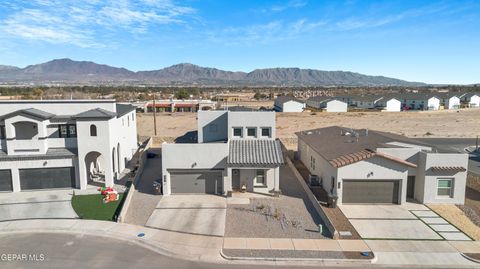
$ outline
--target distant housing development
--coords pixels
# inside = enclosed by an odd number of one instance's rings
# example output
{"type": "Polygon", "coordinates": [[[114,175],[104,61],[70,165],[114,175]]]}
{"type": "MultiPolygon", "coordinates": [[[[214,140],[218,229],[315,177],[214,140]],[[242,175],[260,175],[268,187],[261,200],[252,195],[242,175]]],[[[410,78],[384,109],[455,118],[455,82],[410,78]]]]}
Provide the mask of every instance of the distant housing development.
{"type": "Polygon", "coordinates": [[[348,104],[345,102],[335,98],[322,96],[315,96],[315,97],[308,98],[306,102],[308,107],[318,109],[322,109],[326,111],[327,112],[347,112],[348,108],[348,104]]]}
{"type": "Polygon", "coordinates": [[[298,140],[298,157],[308,169],[311,175],[311,185],[322,187],[329,195],[337,196],[339,204],[357,203],[376,204],[403,204],[409,199],[413,199],[421,203],[442,204],[464,204],[468,161],[468,154],[456,154],[437,153],[431,146],[400,135],[363,129],[357,130],[334,126],[319,129],[297,132],[298,140]]]}
{"type": "Polygon", "coordinates": [[[463,107],[480,107],[480,94],[472,93],[428,92],[430,93],[414,93],[411,92],[407,93],[390,94],[380,95],[376,94],[356,95],[332,96],[313,96],[306,100],[307,108],[322,109],[328,112],[346,112],[345,105],[338,102],[342,102],[353,109],[366,109],[371,110],[376,109],[389,112],[396,112],[406,110],[429,110],[452,109],[457,109],[463,107]]]}
{"type": "Polygon", "coordinates": [[[162,144],[162,169],[164,189],[164,195],[187,193],[204,193],[224,195],[228,195],[233,191],[244,191],[261,193],[269,195],[273,195],[279,191],[279,168],[283,161],[283,156],[279,142],[276,138],[275,127],[275,113],[270,111],[266,112],[258,111],[254,112],[234,111],[198,111],[198,143],[182,144],[162,144]]]}
{"type": "Polygon", "coordinates": [[[290,96],[280,96],[275,99],[274,104],[274,110],[278,112],[303,112],[305,108],[305,104],[304,102],[299,100],[294,97],[290,96]]]}
{"type": "Polygon", "coordinates": [[[117,103],[113,100],[9,100],[0,102],[0,128],[1,132],[0,169],[0,191],[19,191],[60,188],[74,188],[85,189],[89,183],[96,182],[112,187],[118,177],[131,159],[137,148],[137,133],[135,107],[117,103]]]}
{"type": "Polygon", "coordinates": [[[155,108],[155,112],[196,112],[200,110],[212,110],[216,108],[217,104],[216,102],[208,100],[180,100],[171,99],[167,100],[156,100],[155,102],[151,101],[146,102],[142,104],[139,108],[143,110],[143,112],[153,112],[155,108]]]}

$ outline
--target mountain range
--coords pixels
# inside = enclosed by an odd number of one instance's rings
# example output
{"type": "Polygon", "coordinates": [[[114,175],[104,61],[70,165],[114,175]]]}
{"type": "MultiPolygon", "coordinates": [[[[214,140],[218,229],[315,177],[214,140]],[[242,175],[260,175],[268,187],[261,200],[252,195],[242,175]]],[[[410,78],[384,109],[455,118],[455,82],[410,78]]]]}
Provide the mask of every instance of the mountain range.
{"type": "Polygon", "coordinates": [[[372,76],[346,71],[326,71],[310,69],[290,68],[277,68],[257,69],[250,72],[234,72],[199,66],[187,63],[183,63],[157,70],[136,72],[125,69],[87,61],[76,61],[66,58],[20,68],[12,66],[0,65],[0,84],[7,84],[11,83],[58,84],[101,85],[130,85],[139,84],[169,86],[177,85],[202,86],[421,86],[426,84],[419,82],[412,82],[381,76],[372,76]]]}

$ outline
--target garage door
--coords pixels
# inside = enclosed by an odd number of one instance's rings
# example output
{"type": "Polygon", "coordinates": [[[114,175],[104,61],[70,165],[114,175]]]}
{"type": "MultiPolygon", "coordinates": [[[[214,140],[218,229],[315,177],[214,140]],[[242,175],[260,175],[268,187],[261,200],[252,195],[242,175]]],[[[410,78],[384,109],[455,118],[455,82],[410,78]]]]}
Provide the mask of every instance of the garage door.
{"type": "Polygon", "coordinates": [[[61,168],[53,168],[31,169],[19,169],[21,190],[47,189],[60,188],[71,188],[75,187],[75,173],[73,167],[65,167],[61,168]]]}
{"type": "Polygon", "coordinates": [[[7,191],[9,192],[13,190],[12,185],[12,183],[11,170],[0,170],[0,192],[7,191]]]}
{"type": "Polygon", "coordinates": [[[194,171],[188,170],[190,171],[176,171],[170,172],[171,192],[173,194],[179,194],[186,193],[184,194],[195,193],[205,193],[209,194],[222,193],[223,188],[222,185],[223,182],[222,177],[222,171],[194,171]]]}
{"type": "Polygon", "coordinates": [[[399,180],[373,180],[369,181],[361,180],[343,180],[343,184],[342,203],[368,203],[399,204],[399,180]]]}

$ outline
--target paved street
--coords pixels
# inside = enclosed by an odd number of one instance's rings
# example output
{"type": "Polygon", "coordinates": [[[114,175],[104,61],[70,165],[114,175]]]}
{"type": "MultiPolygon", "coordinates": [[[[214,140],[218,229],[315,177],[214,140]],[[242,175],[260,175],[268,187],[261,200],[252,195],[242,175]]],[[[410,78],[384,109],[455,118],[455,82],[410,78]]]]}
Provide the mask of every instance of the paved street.
{"type": "MultiPolygon", "coordinates": [[[[108,238],[83,235],[53,234],[17,234],[15,235],[4,235],[0,236],[0,266],[2,269],[35,268],[67,268],[71,269],[98,268],[113,268],[120,269],[127,268],[131,269],[164,268],[180,269],[207,268],[215,269],[226,268],[225,264],[212,264],[173,259],[156,253],[138,246],[132,243],[108,238]],[[29,261],[8,261],[8,254],[26,254],[27,258],[36,259],[29,261]]],[[[228,268],[236,269],[243,268],[253,268],[257,269],[268,268],[274,268],[273,266],[251,265],[228,265],[228,268]]],[[[291,266],[275,266],[275,268],[291,268],[291,266]]]]}
{"type": "MultiPolygon", "coordinates": [[[[452,152],[465,153],[464,149],[467,147],[474,146],[476,145],[476,138],[417,138],[417,140],[425,142],[437,147],[439,152],[447,152],[445,153],[452,152]]],[[[469,171],[475,174],[480,175],[480,154],[474,155],[470,153],[469,168],[468,166],[469,171]]]]}

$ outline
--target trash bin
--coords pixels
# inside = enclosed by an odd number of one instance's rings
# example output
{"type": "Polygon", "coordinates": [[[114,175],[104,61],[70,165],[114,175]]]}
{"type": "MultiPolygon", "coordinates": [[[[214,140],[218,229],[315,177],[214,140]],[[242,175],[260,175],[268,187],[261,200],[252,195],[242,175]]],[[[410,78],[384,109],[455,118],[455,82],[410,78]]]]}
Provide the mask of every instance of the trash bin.
{"type": "Polygon", "coordinates": [[[336,208],[338,197],[337,195],[333,194],[329,194],[328,197],[328,207],[331,208],[336,208]]]}
{"type": "Polygon", "coordinates": [[[158,195],[162,195],[163,193],[163,185],[161,179],[158,179],[153,182],[154,193],[158,195]]]}

